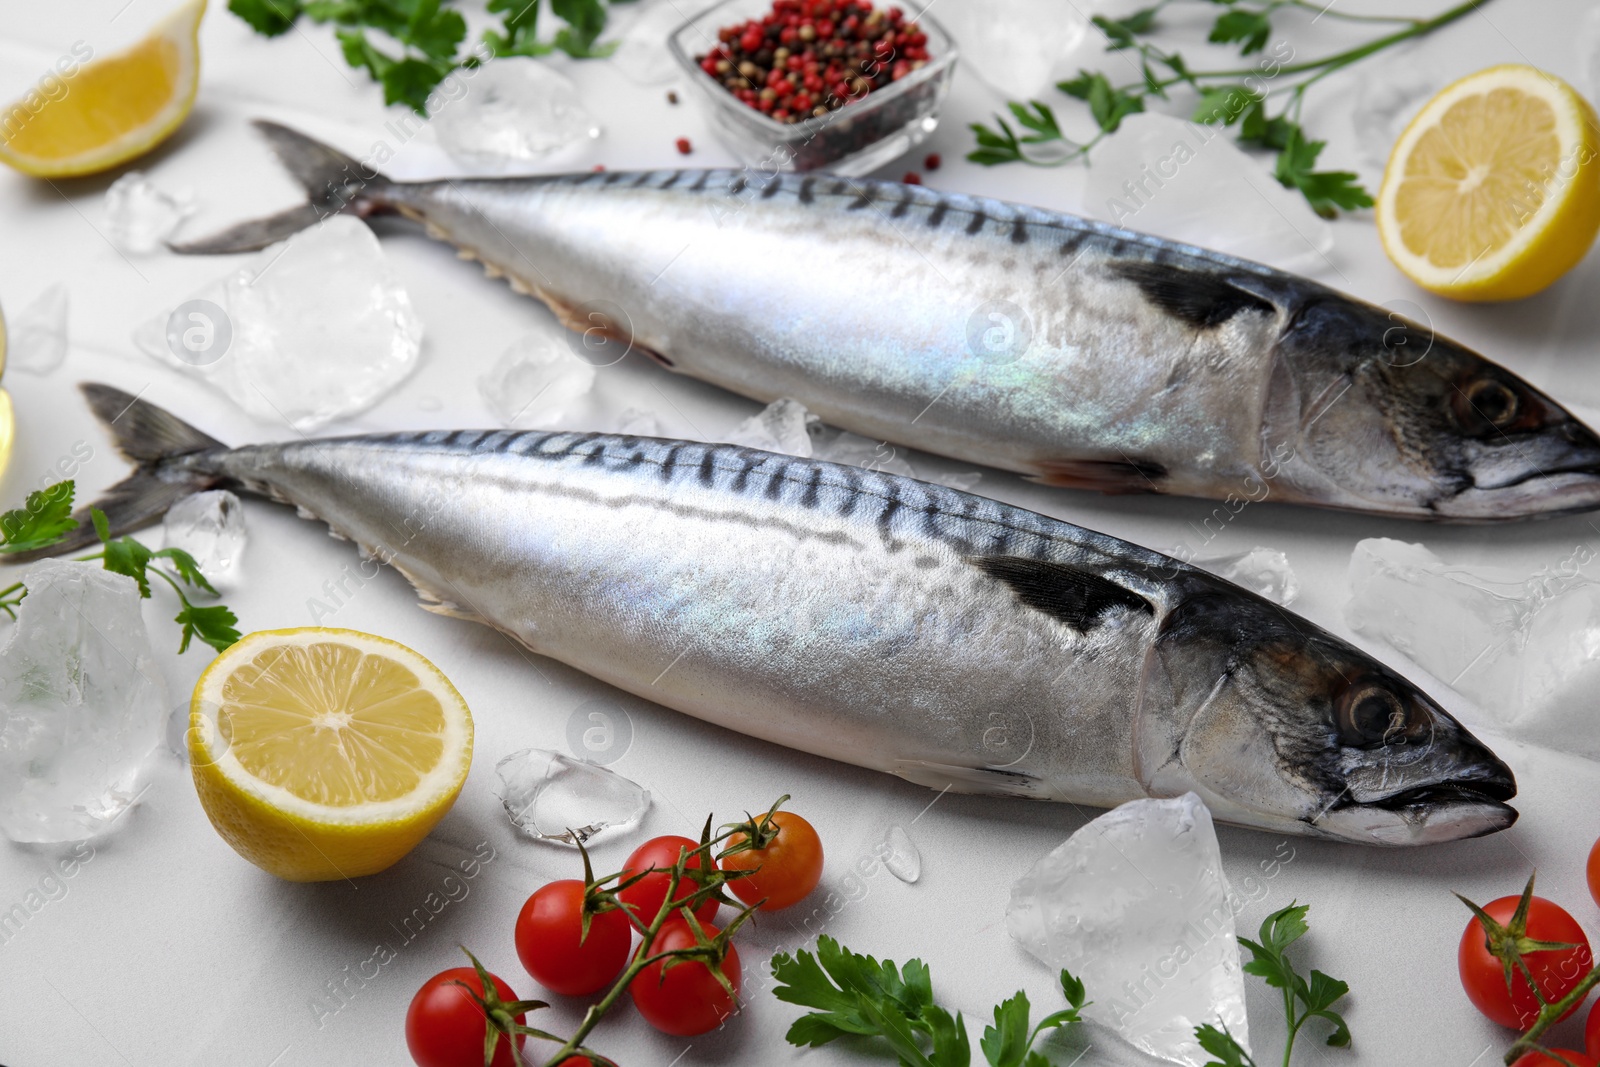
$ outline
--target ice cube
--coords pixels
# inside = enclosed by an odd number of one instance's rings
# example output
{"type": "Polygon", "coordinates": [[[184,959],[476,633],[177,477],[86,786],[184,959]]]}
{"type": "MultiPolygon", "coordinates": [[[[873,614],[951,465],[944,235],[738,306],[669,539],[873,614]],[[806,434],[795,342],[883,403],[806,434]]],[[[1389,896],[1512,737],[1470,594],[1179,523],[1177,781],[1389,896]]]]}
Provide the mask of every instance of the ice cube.
{"type": "MultiPolygon", "coordinates": [[[[667,46],[668,36],[686,21],[711,5],[703,0],[653,0],[638,5],[635,14],[624,27],[610,62],[630,81],[643,86],[662,85],[678,76],[679,70],[667,46]]],[[[626,8],[618,7],[610,9],[620,15],[626,8]]]]}
{"type": "Polygon", "coordinates": [[[805,407],[796,400],[781,397],[755,415],[741,422],[723,438],[725,443],[739,445],[806,458],[812,456],[812,442],[808,427],[811,416],[805,407]]]}
{"type": "Polygon", "coordinates": [[[1119,226],[1205,247],[1302,273],[1327,269],[1333,238],[1331,226],[1312,211],[1300,194],[1286,189],[1273,179],[1263,159],[1250,157],[1234,143],[1234,130],[1147,112],[1126,117],[1117,133],[1097,146],[1085,180],[1084,212],[1119,226]]]}
{"type": "Polygon", "coordinates": [[[600,136],[600,128],[580,103],[577,87],[545,62],[522,55],[492,59],[472,73],[465,94],[439,108],[429,122],[445,151],[460,164],[476,172],[501,172],[517,169],[567,147],[600,136]]]}
{"type": "Polygon", "coordinates": [[[1086,1016],[1118,1032],[1138,1049],[1171,1062],[1197,1067],[1211,1061],[1195,1040],[1194,1031],[1201,1024],[1223,1025],[1248,1049],[1244,985],[1235,930],[1235,914],[1245,901],[1232,892],[1221,869],[1219,848],[1209,810],[1194,793],[1170,800],[1134,800],[1092,820],[1032,867],[1013,887],[1007,913],[1007,930],[1032,954],[1054,969],[1067,968],[1091,990],[1086,1016]]]}
{"type": "Polygon", "coordinates": [[[480,395],[503,425],[548,428],[573,403],[586,395],[596,380],[597,372],[594,366],[574,353],[564,337],[547,332],[535,332],[523,336],[509,346],[485,375],[478,379],[480,395]]]}
{"type": "Polygon", "coordinates": [[[238,497],[226,489],[198,493],[182,499],[167,512],[164,525],[164,547],[182,549],[194,557],[203,574],[213,582],[229,580],[237,573],[238,561],[245,545],[246,535],[242,505],[238,497]]]}
{"type": "MultiPolygon", "coordinates": [[[[1008,99],[1027,99],[1039,96],[1051,81],[1058,62],[1089,39],[1089,21],[1082,8],[1096,6],[1088,2],[1062,4],[1054,0],[942,0],[937,16],[950,32],[960,50],[961,66],[1008,99]]],[[[1097,45],[1104,42],[1097,30],[1093,36],[1097,45]]]]}
{"type": "Polygon", "coordinates": [[[661,437],[663,433],[659,419],[654,413],[637,407],[631,407],[626,409],[617,416],[613,432],[619,434],[646,437],[661,437]]]}
{"type": "Polygon", "coordinates": [[[1247,552],[1205,557],[1194,560],[1194,565],[1245,588],[1278,604],[1288,606],[1298,597],[1298,582],[1284,552],[1257,545],[1247,552]]]}
{"type": "Polygon", "coordinates": [[[130,171],[116,180],[106,191],[104,207],[107,237],[119,248],[132,254],[149,254],[162,247],[162,243],[194,209],[192,193],[186,190],[174,195],[159,188],[142,172],[130,171]]]}
{"type": "Polygon", "coordinates": [[[138,797],[145,761],[162,742],[168,710],[166,686],[152,656],[136,584],[131,578],[106,571],[99,563],[44,560],[30,565],[20,578],[28,589],[8,644],[0,651],[0,829],[15,842],[57,842],[83,840],[105,831],[138,797]]]}
{"type": "Polygon", "coordinates": [[[902,881],[912,885],[919,880],[921,870],[921,854],[903,826],[895,824],[887,830],[877,852],[887,870],[902,881]]]}
{"type": "Polygon", "coordinates": [[[26,373],[42,375],[52,372],[64,361],[67,353],[67,318],[69,297],[66,285],[58,283],[47,288],[10,321],[5,366],[26,373]]]}
{"type": "Polygon", "coordinates": [[[1380,178],[1395,144],[1407,125],[1426,102],[1449,80],[1418,60],[1413,48],[1393,55],[1391,61],[1375,65],[1358,80],[1352,118],[1362,161],[1380,178]]]}
{"type": "Polygon", "coordinates": [[[542,841],[572,845],[612,832],[623,832],[637,826],[650,807],[650,791],[603,766],[543,749],[525,749],[501,759],[495,768],[501,784],[498,792],[509,818],[520,830],[542,841]]]}
{"type": "Polygon", "coordinates": [[[828,427],[812,434],[813,455],[827,461],[852,465],[879,472],[910,477],[918,476],[910,464],[900,456],[900,450],[896,445],[828,427]]]}
{"type": "Polygon", "coordinates": [[[1348,569],[1351,594],[1345,610],[1347,624],[1356,632],[1384,642],[1472,700],[1508,734],[1600,759],[1600,730],[1593,713],[1593,694],[1600,686],[1600,584],[1580,573],[1595,553],[1586,546],[1532,574],[1502,568],[1450,565],[1422,546],[1384,538],[1358,541],[1348,569]]]}
{"type": "Polygon", "coordinates": [[[424,326],[372,231],[358,219],[338,215],[286,241],[272,246],[182,304],[137,328],[134,343],[150,356],[214,386],[249,413],[265,421],[281,421],[306,434],[338,418],[367,409],[412,373],[419,357],[424,326]]]}

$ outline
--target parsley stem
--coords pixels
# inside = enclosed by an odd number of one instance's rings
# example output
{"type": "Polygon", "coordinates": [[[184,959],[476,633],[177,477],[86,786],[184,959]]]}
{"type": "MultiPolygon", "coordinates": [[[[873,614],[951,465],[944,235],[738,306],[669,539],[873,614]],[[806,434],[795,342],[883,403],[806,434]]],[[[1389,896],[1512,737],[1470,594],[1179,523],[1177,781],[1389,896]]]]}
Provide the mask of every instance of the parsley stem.
{"type": "Polygon", "coordinates": [[[1325,5],[1305,0],[1290,0],[1290,5],[1298,8],[1317,12],[1319,17],[1325,16],[1346,21],[1357,22],[1403,24],[1415,26],[1421,24],[1424,20],[1405,16],[1390,16],[1359,14],[1340,12],[1333,9],[1338,0],[1330,0],[1325,5]]]}

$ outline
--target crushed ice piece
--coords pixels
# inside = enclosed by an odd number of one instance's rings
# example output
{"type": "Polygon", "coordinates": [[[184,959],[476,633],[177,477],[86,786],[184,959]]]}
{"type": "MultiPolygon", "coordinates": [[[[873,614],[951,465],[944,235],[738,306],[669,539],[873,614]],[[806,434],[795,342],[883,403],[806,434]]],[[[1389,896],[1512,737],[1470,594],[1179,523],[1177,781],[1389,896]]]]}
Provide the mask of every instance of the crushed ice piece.
{"type": "Polygon", "coordinates": [[[12,319],[9,325],[5,367],[26,373],[43,375],[54,371],[65,360],[68,344],[67,321],[69,296],[67,286],[57,283],[49,287],[12,319]]]}
{"type": "Polygon", "coordinates": [[[808,426],[810,415],[806,408],[797,401],[789,398],[780,398],[755,415],[741,422],[724,437],[725,443],[733,444],[806,458],[812,456],[812,442],[808,426]]]}
{"type": "Polygon", "coordinates": [[[476,70],[467,83],[467,93],[440,108],[429,121],[442,147],[455,161],[474,171],[503,172],[543,158],[558,150],[600,136],[600,127],[582,106],[576,86],[546,63],[522,55],[493,59],[476,70]]]}
{"type": "Polygon", "coordinates": [[[1015,882],[1007,912],[1007,930],[1033,955],[1054,969],[1069,968],[1092,992],[1085,1016],[1113,1029],[1140,1050],[1171,1062],[1198,1067],[1211,1061],[1195,1040],[1194,1029],[1203,1023],[1222,1024],[1248,1049],[1245,992],[1233,917],[1244,901],[1233,894],[1225,878],[1210,812],[1194,793],[1173,799],[1130,801],[1086,824],[1015,882]]]}
{"type": "Polygon", "coordinates": [[[1533,574],[1503,568],[1450,565],[1421,545],[1386,539],[1364,539],[1355,546],[1348,573],[1351,595],[1344,611],[1351,630],[1386,643],[1478,704],[1506,733],[1600,759],[1600,732],[1593,713],[1593,694],[1600,685],[1600,585],[1581,570],[1596,554],[1586,546],[1533,574]]]}
{"type": "Polygon", "coordinates": [[[478,379],[480,395],[503,425],[545,428],[559,418],[571,404],[585,396],[592,388],[597,376],[596,367],[574,353],[564,337],[545,332],[535,332],[524,335],[509,346],[485,375],[478,379]]]}
{"type": "Polygon", "coordinates": [[[99,563],[45,560],[30,565],[21,577],[28,590],[9,641],[0,652],[0,829],[15,842],[59,842],[83,840],[105,831],[139,796],[144,762],[162,742],[169,707],[165,684],[152,656],[137,586],[131,578],[106,571],[99,563]]]}
{"type": "Polygon", "coordinates": [[[813,455],[827,461],[852,465],[883,473],[917,478],[915,470],[900,454],[899,446],[828,427],[813,427],[812,440],[813,455]]]}
{"type": "Polygon", "coordinates": [[[610,62],[627,78],[639,86],[662,85],[678,76],[679,69],[667,46],[668,37],[687,20],[694,17],[709,4],[705,2],[689,3],[678,0],[656,0],[638,5],[639,9],[623,30],[610,62]]]}
{"type": "Polygon", "coordinates": [[[192,191],[185,190],[173,195],[159,188],[142,172],[130,171],[116,180],[106,191],[104,206],[107,238],[121,250],[135,254],[149,254],[161,248],[163,243],[194,210],[192,191]]]}
{"type": "Polygon", "coordinates": [[[1352,118],[1362,161],[1381,176],[1395,144],[1411,120],[1448,79],[1418,61],[1414,54],[1396,54],[1391,62],[1375,66],[1361,78],[1355,96],[1352,118]]]}
{"type": "Polygon", "coordinates": [[[1298,597],[1299,588],[1297,579],[1284,552],[1259,545],[1246,552],[1205,557],[1194,560],[1194,565],[1286,607],[1298,597]]]}
{"type": "Polygon", "coordinates": [[[498,793],[510,819],[519,829],[540,840],[569,845],[585,843],[599,835],[629,830],[637,826],[651,806],[649,791],[603,766],[543,749],[525,749],[501,759],[495,769],[501,783],[498,793]]]}
{"type": "Polygon", "coordinates": [[[659,419],[652,411],[630,406],[617,416],[613,432],[618,434],[645,437],[660,437],[664,434],[659,419]]]}
{"type": "Polygon", "coordinates": [[[943,0],[937,14],[959,46],[961,65],[993,89],[1011,99],[1036,97],[1051,81],[1058,62],[1087,41],[1090,22],[1080,7],[1094,7],[1092,3],[1059,4],[1056,0],[943,0]]]}
{"type": "Polygon", "coordinates": [[[903,827],[896,823],[889,828],[877,850],[880,859],[886,869],[897,878],[908,884],[917,883],[921,872],[921,857],[920,852],[903,827]]]}
{"type": "Polygon", "coordinates": [[[1085,179],[1084,204],[1086,213],[1127,228],[1201,246],[1302,273],[1326,269],[1333,244],[1332,226],[1313,212],[1299,193],[1289,191],[1274,180],[1261,161],[1237,148],[1230,130],[1153,113],[1140,113],[1124,119],[1118,132],[1099,145],[1085,179]]]}
{"type": "Polygon", "coordinates": [[[213,582],[230,578],[237,572],[238,561],[246,542],[243,507],[238,497],[228,490],[213,490],[194,494],[181,500],[168,511],[164,524],[164,547],[183,549],[193,557],[204,575],[213,582]]]}
{"type": "Polygon", "coordinates": [[[974,492],[983,477],[980,472],[954,472],[947,474],[939,474],[924,472],[918,475],[924,480],[964,492],[974,492]]]}
{"type": "Polygon", "coordinates": [[[424,326],[373,232],[360,220],[341,215],[267,249],[187,301],[138,327],[132,336],[137,347],[154,358],[214,386],[250,414],[267,422],[283,421],[306,434],[338,418],[366,410],[413,372],[419,357],[424,326]]]}

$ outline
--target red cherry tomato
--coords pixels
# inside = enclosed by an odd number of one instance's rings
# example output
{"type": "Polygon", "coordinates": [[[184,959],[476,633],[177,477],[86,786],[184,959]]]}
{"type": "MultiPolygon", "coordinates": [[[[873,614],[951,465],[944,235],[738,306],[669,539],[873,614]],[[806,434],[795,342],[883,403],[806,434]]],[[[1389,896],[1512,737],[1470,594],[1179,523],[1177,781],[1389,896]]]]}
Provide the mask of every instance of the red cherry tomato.
{"type": "Polygon", "coordinates": [[[516,919],[514,935],[517,953],[525,969],[539,983],[553,992],[575,996],[589,995],[607,987],[625,967],[632,944],[632,926],[620,909],[591,915],[586,937],[581,926],[585,884],[576,879],[551,882],[530,895],[516,919]]]}
{"type": "MultiPolygon", "coordinates": [[[[1566,1067],[1561,1061],[1537,1052],[1529,1052],[1516,1060],[1512,1067],[1566,1067]]],[[[1575,1067],[1600,1067],[1592,1056],[1576,1051],[1561,1049],[1551,1050],[1563,1057],[1575,1067]]]]}
{"type": "Polygon", "coordinates": [[[1590,853],[1587,862],[1587,880],[1590,893],[1596,904],[1600,906],[1600,840],[1597,840],[1590,853]]]}
{"type": "Polygon", "coordinates": [[[1589,1056],[1600,1057],[1600,1001],[1596,1001],[1587,1018],[1585,1029],[1585,1046],[1589,1056]]]}
{"type": "MultiPolygon", "coordinates": [[[[681,848],[692,852],[685,866],[698,869],[701,865],[701,855],[692,853],[699,843],[685,837],[668,835],[650,839],[636,849],[626,861],[622,874],[622,881],[642,870],[654,867],[663,869],[647,876],[617,894],[623,903],[634,909],[636,916],[647,925],[652,922],[669,893],[672,876],[669,870],[678,860],[681,848]]],[[[702,924],[708,922],[715,916],[719,903],[714,899],[708,899],[693,911],[702,924]]],[[[697,886],[687,879],[676,887],[674,901],[681,901],[694,893],[697,886]]]]}
{"type": "MultiPolygon", "coordinates": [[[[1458,952],[1459,974],[1464,990],[1477,1009],[1494,1022],[1519,1031],[1527,1029],[1536,1020],[1540,1005],[1526,979],[1514,972],[1511,991],[1507,987],[1502,962],[1486,949],[1485,932],[1477,917],[1470,920],[1462,936],[1458,952]]],[[[1525,954],[1524,961],[1547,1001],[1556,1002],[1577,986],[1592,966],[1592,958],[1586,936],[1574,919],[1560,905],[1536,896],[1531,901],[1526,935],[1533,940],[1574,944],[1572,949],[1540,951],[1525,954]]],[[[1493,901],[1482,909],[1496,922],[1508,923],[1516,909],[1520,898],[1509,895],[1493,901]]]]}
{"type": "MultiPolygon", "coordinates": [[[[475,970],[469,966],[445,970],[426,981],[413,999],[407,1011],[405,1029],[408,1048],[417,1067],[483,1067],[487,1020],[481,1007],[457,981],[481,996],[484,989],[475,970]]],[[[496,1045],[492,1067],[514,1067],[518,1060],[503,1034],[496,1045]]],[[[490,974],[493,985],[501,1000],[510,1003],[517,999],[511,988],[497,976],[490,974]]],[[[523,1047],[525,1036],[517,1035],[517,1049],[523,1047]]],[[[524,1015],[517,1015],[516,1021],[525,1022],[524,1015]]]]}
{"type": "MultiPolygon", "coordinates": [[[[734,853],[720,860],[722,870],[747,870],[756,872],[746,877],[730,880],[726,885],[739,899],[750,905],[766,898],[761,910],[776,910],[792,906],[810,893],[820,881],[824,863],[822,843],[813,826],[798,814],[781,810],[770,816],[778,831],[765,847],[734,853]]],[[[735,833],[728,838],[726,846],[731,847],[747,841],[747,834],[735,833]]]]}
{"type": "MultiPolygon", "coordinates": [[[[643,969],[630,983],[630,992],[641,1015],[658,1030],[678,1036],[696,1036],[716,1028],[734,1009],[735,1001],[717,980],[709,966],[700,959],[680,960],[663,972],[665,961],[659,961],[643,969]]],[[[685,920],[676,917],[665,924],[650,947],[640,951],[649,954],[693,946],[697,941],[685,920]]],[[[740,986],[741,970],[737,950],[731,945],[719,969],[737,993],[740,986]]],[[[707,939],[715,937],[719,931],[708,925],[703,928],[707,939]]]]}

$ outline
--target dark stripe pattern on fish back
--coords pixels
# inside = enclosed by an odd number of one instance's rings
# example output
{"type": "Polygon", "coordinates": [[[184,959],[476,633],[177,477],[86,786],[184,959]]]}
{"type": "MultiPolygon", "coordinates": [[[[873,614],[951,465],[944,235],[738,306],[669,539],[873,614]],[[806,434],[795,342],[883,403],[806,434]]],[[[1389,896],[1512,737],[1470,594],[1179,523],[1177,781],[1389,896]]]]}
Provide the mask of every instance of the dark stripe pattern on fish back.
{"type": "MultiPolygon", "coordinates": [[[[738,446],[609,434],[533,431],[430,431],[361,436],[328,442],[359,447],[365,445],[467,457],[500,455],[638,475],[641,483],[711,490],[840,517],[877,528],[893,550],[906,538],[932,538],[967,556],[1006,554],[1043,558],[1058,556],[1061,542],[1125,560],[1129,546],[1121,541],[1025,510],[950,488],[853,466],[778,454],[738,446]]],[[[1162,558],[1151,552],[1150,562],[1162,558]]]]}

